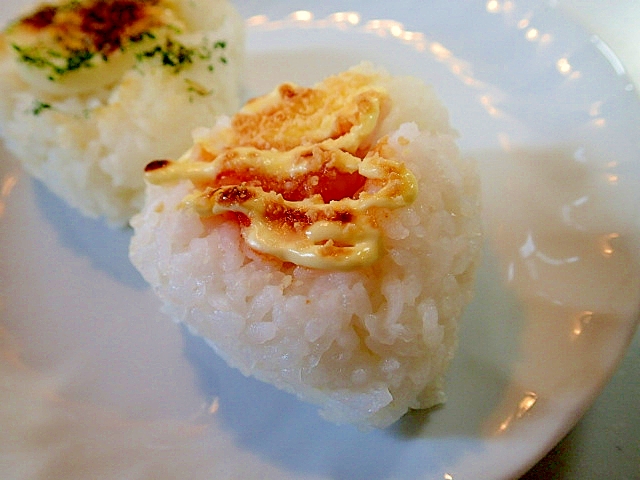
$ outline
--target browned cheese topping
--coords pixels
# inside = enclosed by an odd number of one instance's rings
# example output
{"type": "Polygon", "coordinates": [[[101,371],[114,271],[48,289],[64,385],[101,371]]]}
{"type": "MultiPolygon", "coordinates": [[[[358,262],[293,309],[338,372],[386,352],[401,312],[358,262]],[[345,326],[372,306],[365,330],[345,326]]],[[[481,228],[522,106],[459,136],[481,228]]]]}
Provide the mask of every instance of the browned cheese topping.
{"type": "Polygon", "coordinates": [[[189,47],[175,39],[187,28],[172,0],[63,0],[62,2],[45,4],[11,24],[3,34],[4,43],[9,46],[17,61],[22,78],[37,89],[56,94],[74,94],[88,91],[115,82],[138,62],[158,59],[161,65],[171,68],[175,73],[198,60],[211,62],[216,53],[220,54],[227,45],[222,41],[206,43],[196,47],[189,47]]]}
{"type": "Polygon", "coordinates": [[[103,0],[85,4],[76,3],[59,6],[45,5],[35,12],[19,21],[24,27],[28,27],[40,32],[48,31],[50,35],[60,39],[60,45],[64,44],[70,53],[83,51],[108,55],[114,51],[125,47],[130,42],[139,41],[154,29],[162,25],[157,15],[151,10],[157,8],[158,0],[103,0]]]}
{"type": "Polygon", "coordinates": [[[232,118],[228,127],[215,129],[208,136],[198,139],[193,148],[178,161],[161,160],[150,163],[145,170],[149,182],[157,184],[187,179],[195,184],[195,192],[183,200],[183,206],[194,209],[200,216],[233,215],[239,220],[244,240],[255,250],[308,268],[347,270],[371,265],[381,256],[381,233],[375,219],[376,213],[409,205],[417,194],[416,178],[395,156],[395,152],[384,138],[372,144],[372,139],[388,105],[389,97],[375,75],[350,70],[309,88],[285,83],[269,94],[251,101],[232,118]]]}

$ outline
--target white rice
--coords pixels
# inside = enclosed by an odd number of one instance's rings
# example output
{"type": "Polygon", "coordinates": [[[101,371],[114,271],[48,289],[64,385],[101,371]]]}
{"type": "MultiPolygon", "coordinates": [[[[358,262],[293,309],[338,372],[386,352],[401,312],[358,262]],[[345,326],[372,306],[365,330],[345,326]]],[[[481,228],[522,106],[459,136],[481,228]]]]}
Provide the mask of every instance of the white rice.
{"type": "Polygon", "coordinates": [[[212,124],[217,115],[234,112],[238,107],[240,73],[244,48],[243,21],[227,0],[208,0],[197,5],[185,0],[175,2],[189,18],[184,18],[190,30],[175,36],[176,40],[188,47],[225,42],[225,47],[214,53],[220,56],[210,61],[198,59],[177,73],[163,66],[160,57],[140,62],[116,83],[92,92],[72,95],[58,95],[36,90],[20,77],[16,60],[5,38],[0,39],[0,133],[8,149],[21,160],[26,170],[47,185],[54,192],[89,217],[104,217],[112,225],[125,225],[133,214],[142,207],[144,195],[143,168],[151,159],[176,157],[191,145],[191,130],[203,124],[212,124]]]}
{"type": "Polygon", "coordinates": [[[217,217],[204,221],[193,211],[177,206],[194,187],[190,180],[162,186],[148,185],[144,209],[131,222],[135,232],[130,247],[130,258],[163,301],[168,314],[207,340],[221,357],[239,370],[320,406],[322,415],[333,422],[382,427],[390,425],[410,409],[427,408],[444,401],[444,375],[455,351],[459,317],[471,297],[481,243],[479,183],[473,164],[460,157],[445,111],[430,89],[414,79],[385,77],[393,106],[378,135],[391,133],[389,143],[418,179],[419,193],[415,202],[378,219],[383,229],[384,256],[373,266],[352,271],[324,271],[295,266],[286,267],[283,262],[255,254],[244,242],[237,223],[217,217]]]}

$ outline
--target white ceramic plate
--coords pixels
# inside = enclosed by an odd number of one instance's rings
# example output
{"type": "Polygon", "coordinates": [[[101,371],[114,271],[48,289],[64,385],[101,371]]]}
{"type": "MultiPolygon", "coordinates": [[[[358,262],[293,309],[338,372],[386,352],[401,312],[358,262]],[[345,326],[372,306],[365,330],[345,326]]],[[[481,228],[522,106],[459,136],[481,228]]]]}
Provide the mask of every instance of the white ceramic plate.
{"type": "MultiPolygon", "coordinates": [[[[249,25],[246,95],[262,94],[284,79],[309,84],[367,58],[396,73],[417,75],[435,86],[451,113],[464,152],[478,159],[484,187],[486,247],[475,300],[465,315],[459,351],[448,378],[449,403],[435,411],[409,414],[390,429],[368,433],[324,423],[309,405],[227,368],[203,343],[158,313],[158,304],[127,259],[129,231],[111,231],[101,223],[82,218],[25,175],[4,151],[0,167],[0,463],[3,478],[31,479],[112,478],[267,479],[500,479],[517,477],[550,449],[578,420],[613,373],[635,329],[640,301],[640,164],[638,160],[640,102],[616,58],[603,42],[586,34],[542,1],[316,2],[307,1],[244,2],[239,6],[249,25]]],[[[0,5],[1,18],[6,21],[22,6],[15,0],[0,5]]]]}

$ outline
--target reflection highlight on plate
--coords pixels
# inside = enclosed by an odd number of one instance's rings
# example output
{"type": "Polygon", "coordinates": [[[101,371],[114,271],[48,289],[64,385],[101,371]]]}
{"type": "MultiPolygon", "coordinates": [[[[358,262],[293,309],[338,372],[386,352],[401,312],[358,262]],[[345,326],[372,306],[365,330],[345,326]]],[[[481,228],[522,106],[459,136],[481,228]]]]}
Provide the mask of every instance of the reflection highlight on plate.
{"type": "MultiPolygon", "coordinates": [[[[543,47],[552,43],[554,39],[553,35],[549,32],[545,32],[539,27],[533,25],[533,21],[534,13],[530,9],[522,13],[518,12],[518,4],[511,0],[500,1],[498,0],[488,0],[486,3],[486,11],[491,14],[503,14],[510,24],[515,22],[517,28],[524,31],[524,37],[527,41],[537,43],[543,47]]],[[[626,70],[623,63],[610,46],[597,35],[592,35],[590,41],[609,63],[618,76],[623,76],[627,74],[626,70]]],[[[556,67],[559,73],[571,80],[577,80],[581,78],[582,74],[572,66],[569,58],[565,57],[560,57],[556,63],[556,67]]],[[[633,85],[630,83],[625,86],[625,91],[630,91],[634,89],[633,85]]]]}
{"type": "Polygon", "coordinates": [[[4,216],[5,211],[6,207],[6,200],[10,195],[13,189],[18,182],[18,176],[14,174],[7,174],[3,179],[1,184],[0,191],[0,218],[4,216]]]}
{"type": "Polygon", "coordinates": [[[499,425],[497,433],[500,434],[506,432],[514,421],[519,420],[533,408],[538,399],[538,395],[534,392],[525,392],[525,393],[518,403],[514,411],[503,420],[499,425]]]}
{"type": "MultiPolygon", "coordinates": [[[[524,13],[517,16],[520,18],[515,21],[517,28],[524,31],[524,38],[531,42],[537,42],[543,45],[547,45],[553,40],[553,36],[549,33],[543,33],[537,28],[532,26],[531,21],[533,13],[530,9],[524,13]]],[[[495,0],[489,0],[486,4],[486,11],[492,14],[502,13],[506,15],[511,15],[516,9],[516,3],[510,0],[502,2],[495,0]]]]}
{"type": "Polygon", "coordinates": [[[612,243],[616,239],[620,238],[620,233],[611,233],[606,235],[605,235],[600,238],[601,248],[601,252],[604,257],[607,258],[611,257],[614,253],[614,247],[612,243]]]}
{"type": "Polygon", "coordinates": [[[374,19],[363,22],[362,16],[359,12],[351,11],[335,12],[324,18],[317,18],[312,11],[300,10],[293,12],[283,19],[279,20],[270,19],[267,15],[255,15],[246,20],[247,27],[259,30],[276,30],[295,27],[302,28],[333,28],[341,30],[354,28],[363,33],[374,34],[383,38],[394,38],[419,52],[429,52],[439,61],[447,64],[451,72],[461,79],[466,85],[479,87],[483,86],[474,78],[469,64],[455,57],[451,51],[439,42],[428,40],[424,33],[405,29],[403,23],[389,19],[374,19]]]}
{"type": "Polygon", "coordinates": [[[209,415],[213,415],[217,413],[219,411],[220,405],[220,400],[218,396],[215,396],[212,401],[208,408],[207,412],[209,415]]]}
{"type": "Polygon", "coordinates": [[[617,75],[622,76],[626,74],[626,70],[623,64],[610,47],[601,39],[596,35],[591,36],[591,41],[607,60],[613,68],[617,75]]]}
{"type": "MultiPolygon", "coordinates": [[[[502,120],[509,120],[511,116],[500,106],[508,102],[504,92],[480,79],[474,72],[471,62],[460,57],[450,48],[438,41],[429,38],[424,32],[408,30],[401,21],[389,19],[366,19],[362,13],[357,11],[339,11],[320,18],[312,10],[297,10],[280,19],[274,19],[265,14],[251,16],[246,21],[246,26],[257,31],[274,31],[286,28],[351,30],[397,41],[408,46],[417,52],[431,55],[435,60],[445,65],[449,71],[465,85],[478,91],[477,101],[491,117],[502,120]]],[[[541,51],[546,51],[553,56],[558,55],[554,60],[555,72],[567,82],[575,82],[583,80],[583,73],[578,67],[581,61],[571,58],[580,53],[563,51],[552,53],[552,45],[556,43],[556,36],[542,18],[538,18],[539,13],[526,6],[524,2],[488,0],[485,5],[486,12],[491,15],[500,15],[504,17],[505,27],[509,30],[521,31],[523,41],[536,44],[541,51]]],[[[612,66],[619,76],[626,73],[620,61],[606,44],[600,39],[594,36],[590,40],[612,66]]],[[[603,115],[590,113],[591,118],[590,127],[601,129],[608,125],[603,115]]],[[[633,90],[632,84],[628,84],[624,89],[633,90]]]]}
{"type": "Polygon", "coordinates": [[[585,329],[590,323],[592,321],[594,312],[586,310],[580,313],[575,317],[573,329],[571,333],[572,333],[573,338],[577,338],[583,333],[585,329]]]}

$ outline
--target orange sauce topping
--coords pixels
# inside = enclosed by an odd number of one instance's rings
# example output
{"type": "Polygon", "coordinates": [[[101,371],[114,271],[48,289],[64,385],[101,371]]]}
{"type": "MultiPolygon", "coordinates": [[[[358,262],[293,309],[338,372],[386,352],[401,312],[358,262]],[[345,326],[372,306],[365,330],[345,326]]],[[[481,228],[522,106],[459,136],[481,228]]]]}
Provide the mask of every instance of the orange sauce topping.
{"type": "Polygon", "coordinates": [[[376,74],[364,73],[352,68],[309,89],[285,83],[269,94],[251,101],[230,120],[229,126],[215,128],[207,135],[197,139],[193,148],[177,161],[160,160],[147,165],[146,176],[149,182],[159,184],[188,179],[195,187],[194,192],[184,199],[183,206],[194,209],[201,216],[223,215],[233,211],[239,220],[244,240],[255,250],[309,268],[345,270],[369,266],[381,256],[381,235],[374,216],[379,210],[400,208],[411,203],[416,195],[416,179],[404,164],[395,159],[395,152],[383,138],[371,144],[377,127],[384,117],[388,96],[376,74]]]}

